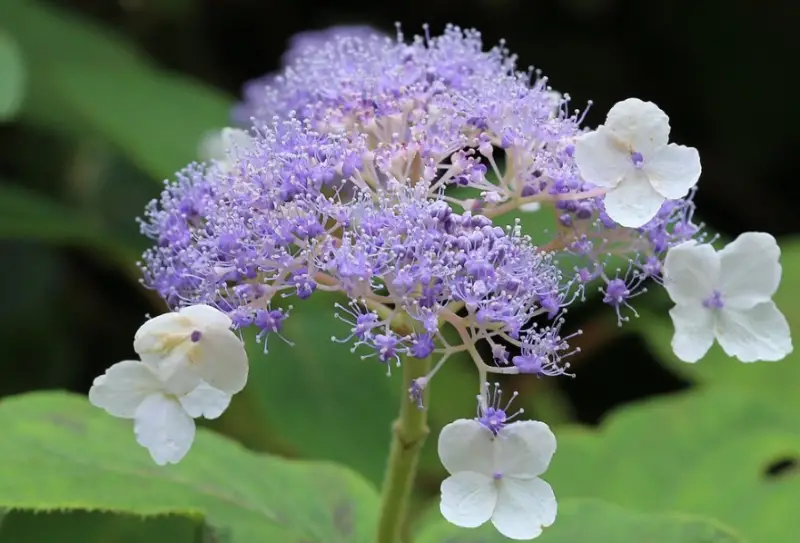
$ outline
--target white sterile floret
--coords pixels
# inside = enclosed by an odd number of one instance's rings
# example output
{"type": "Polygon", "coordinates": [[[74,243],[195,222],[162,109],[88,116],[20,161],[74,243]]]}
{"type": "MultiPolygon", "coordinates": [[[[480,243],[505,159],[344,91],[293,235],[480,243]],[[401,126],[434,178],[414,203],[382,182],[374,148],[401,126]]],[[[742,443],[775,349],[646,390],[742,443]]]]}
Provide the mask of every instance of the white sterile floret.
{"type": "Polygon", "coordinates": [[[607,190],[604,200],[606,212],[611,219],[624,227],[639,228],[654,218],[665,200],[671,200],[683,198],[697,182],[701,173],[699,154],[695,148],[668,143],[670,128],[668,116],[653,103],[632,98],[619,102],[609,110],[605,124],[577,138],[575,145],[575,161],[581,175],[585,181],[607,190]]]}
{"type": "Polygon", "coordinates": [[[664,265],[664,286],[676,306],[669,311],[675,327],[672,346],[677,357],[686,362],[695,362],[704,356],[716,339],[726,354],[744,362],[781,360],[793,350],[788,322],[771,299],[778,287],[781,278],[780,249],[775,239],[767,233],[747,232],[718,252],[710,245],[689,241],[672,248],[667,254],[664,265]]]}
{"type": "Polygon", "coordinates": [[[211,419],[219,417],[229,404],[232,396],[201,382],[191,390],[185,390],[186,381],[168,379],[152,365],[139,361],[126,360],[113,365],[102,375],[95,379],[89,393],[89,399],[92,404],[105,410],[113,416],[134,420],[134,432],[138,443],[148,449],[153,460],[158,464],[176,463],[184,457],[190,448],[195,436],[195,424],[193,418],[202,416],[211,419]]]}
{"type": "Polygon", "coordinates": [[[556,449],[556,438],[545,423],[537,421],[519,421],[505,425],[496,435],[479,421],[462,419],[446,425],[439,436],[438,451],[443,465],[451,475],[442,483],[440,509],[445,519],[459,527],[475,528],[490,520],[501,534],[514,540],[530,540],[541,534],[543,528],[551,525],[555,521],[557,509],[556,499],[550,486],[539,477],[547,468],[556,449]]]}
{"type": "Polygon", "coordinates": [[[235,163],[245,153],[255,148],[253,137],[246,130],[227,127],[221,130],[208,133],[201,141],[199,148],[199,155],[204,160],[211,160],[215,161],[216,166],[223,171],[230,171],[235,163]]]}
{"type": "Polygon", "coordinates": [[[194,380],[192,388],[202,380],[212,386],[229,394],[234,394],[244,389],[249,370],[245,348],[241,340],[231,329],[232,321],[226,314],[210,306],[201,304],[183,308],[178,311],[160,315],[144,323],[135,334],[134,348],[144,362],[159,366],[159,370],[174,380],[176,373],[182,373],[181,379],[194,380]]]}
{"type": "Polygon", "coordinates": [[[529,202],[519,206],[519,210],[523,212],[535,212],[539,211],[542,207],[540,202],[529,202]]]}

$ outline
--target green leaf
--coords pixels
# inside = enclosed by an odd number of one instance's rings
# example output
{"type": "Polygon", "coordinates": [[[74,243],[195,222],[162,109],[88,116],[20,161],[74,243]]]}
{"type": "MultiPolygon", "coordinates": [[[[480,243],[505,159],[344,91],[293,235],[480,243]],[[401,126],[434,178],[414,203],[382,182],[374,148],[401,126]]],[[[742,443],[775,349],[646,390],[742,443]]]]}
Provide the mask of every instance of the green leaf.
{"type": "Polygon", "coordinates": [[[9,543],[50,542],[55,541],[90,543],[140,543],[144,541],[151,543],[205,543],[220,541],[219,537],[204,525],[202,515],[192,515],[168,514],[147,516],[91,511],[29,511],[13,510],[8,513],[0,527],[0,542],[9,543]]]}
{"type": "Polygon", "coordinates": [[[56,91],[69,109],[79,115],[93,130],[116,146],[132,161],[156,179],[172,177],[173,173],[198,158],[198,146],[203,136],[212,128],[227,125],[232,100],[220,92],[187,78],[153,70],[127,69],[123,66],[116,69],[71,64],[55,67],[52,71],[56,91]]]}
{"type": "Polygon", "coordinates": [[[25,68],[20,50],[15,42],[7,32],[0,28],[0,122],[10,120],[17,112],[23,100],[25,85],[25,68]]]}
{"type": "Polygon", "coordinates": [[[178,169],[197,158],[197,145],[208,130],[228,125],[232,100],[223,94],[196,81],[158,69],[126,41],[112,32],[54,6],[45,7],[33,0],[4,0],[0,5],[0,17],[8,26],[8,30],[20,44],[28,60],[30,77],[29,96],[23,109],[25,118],[50,128],[81,137],[89,130],[103,136],[143,170],[158,180],[171,176],[178,169]]]}
{"type": "MultiPolygon", "coordinates": [[[[330,337],[344,338],[350,333],[349,326],[334,317],[335,313],[347,315],[333,306],[337,301],[345,305],[347,300],[332,294],[317,291],[312,298],[295,303],[290,316],[286,320],[280,334],[295,345],[290,345],[274,334],[270,335],[266,355],[262,343],[257,343],[252,332],[245,338],[252,371],[245,394],[239,401],[248,403],[249,409],[261,417],[263,427],[267,427],[282,440],[281,446],[304,458],[328,459],[348,465],[377,485],[382,481],[389,449],[392,422],[397,415],[401,401],[409,401],[401,383],[399,368],[388,367],[373,357],[361,359],[372,352],[365,346],[351,353],[352,341],[341,343],[332,341],[330,337]]],[[[428,475],[437,477],[443,474],[436,450],[436,436],[441,428],[455,418],[474,416],[478,386],[477,372],[468,357],[452,356],[432,381],[429,414],[430,436],[422,453],[422,468],[428,475]]]]}
{"type": "Polygon", "coordinates": [[[399,372],[394,371],[394,378],[386,377],[387,367],[375,358],[362,360],[359,355],[369,353],[368,348],[353,354],[350,350],[352,342],[344,344],[331,341],[331,336],[346,337],[349,333],[347,325],[334,318],[334,302],[343,300],[334,295],[317,291],[310,299],[297,302],[281,333],[293,346],[273,334],[268,339],[269,354],[264,354],[264,346],[250,334],[246,342],[252,367],[247,390],[270,427],[294,450],[303,457],[333,460],[352,466],[377,485],[382,479],[391,436],[391,424],[399,409],[400,387],[399,372]]]}
{"type": "Polygon", "coordinates": [[[138,258],[139,254],[127,248],[104,230],[64,205],[28,190],[13,185],[0,183],[0,239],[16,239],[28,241],[36,240],[49,243],[80,246],[99,251],[108,258],[129,268],[138,258]]]}
{"type": "MultiPolygon", "coordinates": [[[[675,514],[646,514],[625,509],[615,505],[593,500],[579,500],[560,500],[557,520],[553,526],[545,529],[543,533],[536,541],[543,543],[576,543],[580,542],[603,543],[735,543],[742,541],[731,531],[713,520],[675,514]]],[[[476,529],[459,528],[439,518],[421,530],[417,543],[501,543],[509,540],[499,534],[490,522],[476,529]]]]}
{"type": "Polygon", "coordinates": [[[146,451],[135,443],[130,421],[117,419],[88,404],[85,398],[64,393],[33,393],[2,400],[0,404],[0,425],[3,429],[3,438],[0,442],[0,507],[14,509],[55,510],[63,508],[123,512],[136,515],[149,515],[169,513],[203,514],[210,526],[220,533],[229,534],[231,543],[261,541],[343,543],[371,541],[377,513],[378,500],[374,489],[351,471],[333,464],[296,462],[248,452],[239,445],[203,429],[199,430],[193,449],[180,464],[166,467],[155,466],[146,451]]]}
{"type": "MultiPolygon", "coordinates": [[[[800,395],[796,394],[796,385],[800,378],[800,351],[793,352],[782,361],[774,362],[742,363],[728,356],[716,344],[702,360],[693,364],[683,362],[674,355],[671,345],[674,328],[670,319],[663,313],[647,312],[633,324],[659,360],[682,377],[694,383],[703,384],[724,384],[734,386],[752,394],[760,395],[766,401],[771,401],[786,408],[800,409],[800,395]]],[[[785,315],[793,332],[800,331],[800,307],[796,302],[800,297],[800,239],[782,243],[783,276],[780,287],[774,299],[785,315]]],[[[671,307],[672,303],[667,301],[667,307],[671,307]]]]}
{"type": "Polygon", "coordinates": [[[16,36],[22,48],[32,61],[56,64],[57,60],[86,61],[92,64],[112,67],[121,63],[133,64],[142,62],[142,58],[128,41],[111,31],[103,27],[49,2],[44,3],[39,0],[3,0],[0,11],[4,25],[9,32],[16,36]],[[53,49],[53,45],[59,45],[58,49],[53,49]]]}
{"type": "Polygon", "coordinates": [[[84,127],[80,118],[64,106],[63,100],[55,90],[56,81],[50,71],[64,64],[71,64],[113,69],[123,66],[130,68],[137,66],[145,68],[147,63],[126,40],[102,27],[52,4],[44,5],[36,0],[3,0],[0,4],[0,18],[5,24],[6,29],[15,39],[24,53],[29,79],[29,84],[22,113],[25,119],[69,134],[80,135],[84,127]]]}
{"type": "Polygon", "coordinates": [[[597,432],[579,429],[560,432],[558,452],[544,478],[553,486],[559,498],[592,497],[647,511],[672,510],[713,517],[730,525],[750,541],[793,542],[800,527],[800,517],[795,513],[800,484],[796,471],[773,477],[768,474],[769,468],[784,460],[797,460],[800,455],[800,433],[795,412],[746,394],[737,388],[720,386],[697,392],[657,399],[627,407],[613,414],[597,432]]]}

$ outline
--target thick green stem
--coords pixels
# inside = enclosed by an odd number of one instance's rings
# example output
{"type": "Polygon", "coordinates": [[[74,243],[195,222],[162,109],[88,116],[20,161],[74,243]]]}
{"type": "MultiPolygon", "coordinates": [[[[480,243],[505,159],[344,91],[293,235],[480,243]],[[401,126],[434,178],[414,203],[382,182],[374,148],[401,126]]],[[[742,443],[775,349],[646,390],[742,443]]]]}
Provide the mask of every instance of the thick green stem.
{"type": "MultiPolygon", "coordinates": [[[[427,410],[418,408],[408,397],[408,390],[412,385],[413,380],[425,376],[430,369],[431,359],[417,359],[406,356],[403,362],[403,393],[399,416],[393,425],[392,440],[387,470],[383,483],[380,515],[376,543],[398,543],[401,539],[401,535],[406,518],[408,505],[417,471],[418,463],[421,450],[429,431],[427,424],[427,410]]],[[[427,386],[423,396],[423,402],[427,406],[427,386]]]]}

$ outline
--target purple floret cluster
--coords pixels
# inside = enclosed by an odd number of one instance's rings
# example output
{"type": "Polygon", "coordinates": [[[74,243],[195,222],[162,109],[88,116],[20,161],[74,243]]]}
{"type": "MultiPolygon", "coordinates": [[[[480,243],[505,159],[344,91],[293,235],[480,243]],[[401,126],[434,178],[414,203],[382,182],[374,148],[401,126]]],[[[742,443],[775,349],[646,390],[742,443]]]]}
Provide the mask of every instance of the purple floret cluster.
{"type": "MultiPolygon", "coordinates": [[[[281,70],[247,84],[244,101],[235,108],[234,120],[248,130],[250,144],[230,151],[233,161],[188,165],[148,208],[141,228],[155,243],[143,258],[144,281],[175,307],[206,302],[226,312],[238,328],[254,326],[265,341],[292,315],[276,298],[295,298],[298,304],[320,290],[343,293],[350,300],[333,311],[352,328],[345,340],[391,368],[405,357],[436,358],[435,372],[454,352],[469,352],[484,377],[487,372],[559,375],[567,372],[565,357],[575,350],[561,331],[566,306],[585,298],[588,284],[601,289],[603,301],[614,307],[622,323],[633,310],[629,303],[648,279],[658,280],[666,249],[698,235],[691,198],[666,202],[657,217],[637,230],[616,225],[603,211],[602,192],[581,178],[572,155],[585,111],[570,111],[570,97],[553,91],[538,71],[517,69],[515,57],[502,45],[486,50],[479,32],[450,26],[438,37],[425,34],[408,39],[398,30],[395,38],[359,26],[303,35],[293,43],[281,70]],[[494,220],[535,202],[554,217],[550,242],[538,247],[522,231],[526,213],[511,227],[499,227],[494,220]],[[439,332],[446,323],[457,331],[459,342],[450,343],[439,332]],[[475,346],[487,342],[493,358],[484,362],[475,346]]],[[[411,395],[419,401],[428,376],[412,386],[411,395]]]]}

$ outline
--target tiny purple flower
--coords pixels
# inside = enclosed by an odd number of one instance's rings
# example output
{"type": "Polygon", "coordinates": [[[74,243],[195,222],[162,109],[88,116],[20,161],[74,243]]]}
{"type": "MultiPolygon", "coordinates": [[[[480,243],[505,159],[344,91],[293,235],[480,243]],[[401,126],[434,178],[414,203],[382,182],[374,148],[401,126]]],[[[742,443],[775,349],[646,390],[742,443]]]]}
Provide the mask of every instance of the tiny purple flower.
{"type": "Polygon", "coordinates": [[[718,290],[714,290],[710,297],[703,301],[703,307],[710,309],[720,309],[724,307],[724,305],[722,297],[722,293],[718,290]]]}
{"type": "Polygon", "coordinates": [[[495,435],[497,435],[508,422],[524,412],[524,410],[520,409],[513,413],[508,413],[511,404],[519,394],[515,391],[507,403],[501,407],[502,393],[498,383],[495,383],[493,387],[486,383],[483,388],[482,394],[478,396],[478,415],[475,419],[495,435]]]}

